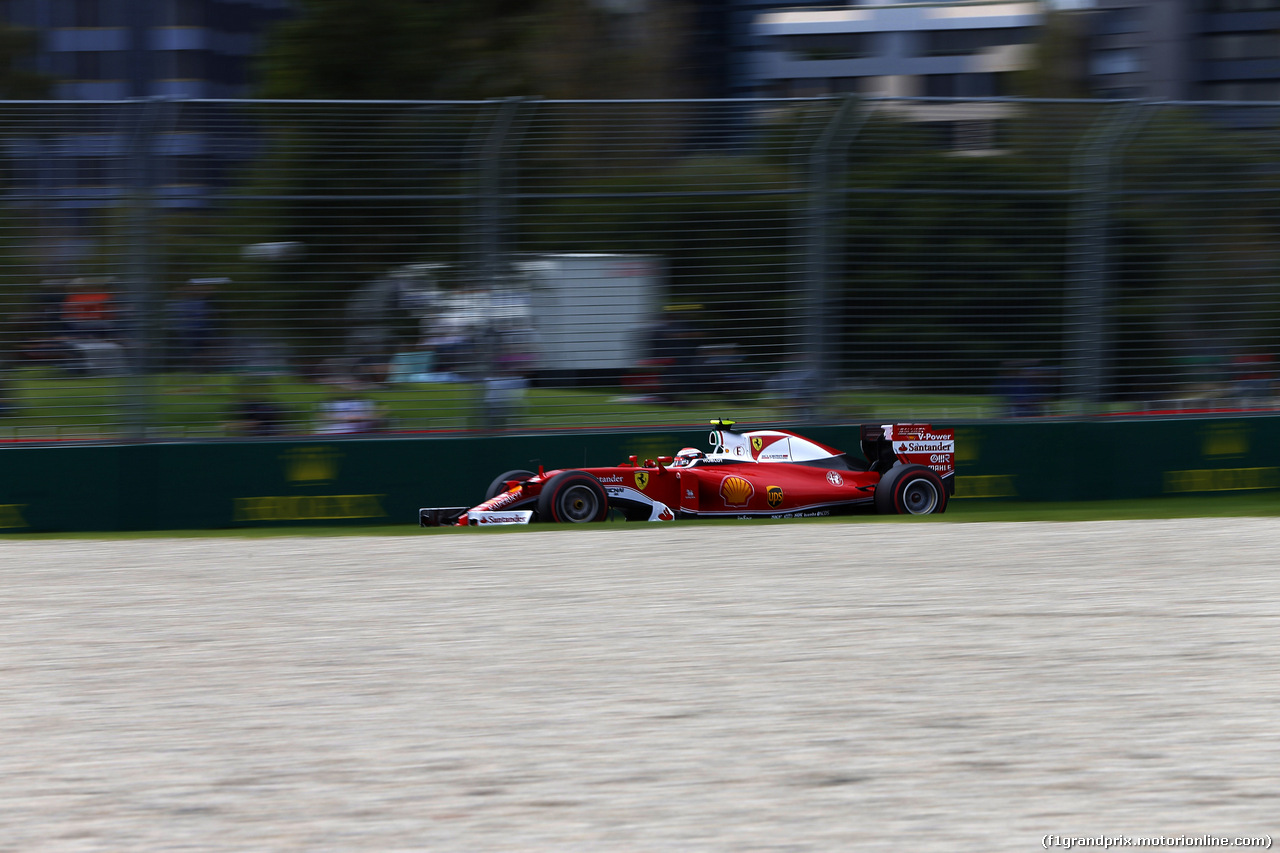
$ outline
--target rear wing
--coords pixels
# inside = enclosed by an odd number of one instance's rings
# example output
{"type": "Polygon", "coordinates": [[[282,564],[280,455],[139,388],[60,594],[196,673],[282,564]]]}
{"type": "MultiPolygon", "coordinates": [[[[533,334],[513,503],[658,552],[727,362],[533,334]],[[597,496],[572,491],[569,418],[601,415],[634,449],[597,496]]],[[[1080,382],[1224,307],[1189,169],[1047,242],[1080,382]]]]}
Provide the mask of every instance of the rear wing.
{"type": "Polygon", "coordinates": [[[923,465],[932,469],[942,477],[950,493],[954,493],[955,455],[954,429],[936,429],[927,424],[896,424],[878,425],[864,424],[861,428],[861,448],[873,469],[883,474],[897,462],[923,465]]]}

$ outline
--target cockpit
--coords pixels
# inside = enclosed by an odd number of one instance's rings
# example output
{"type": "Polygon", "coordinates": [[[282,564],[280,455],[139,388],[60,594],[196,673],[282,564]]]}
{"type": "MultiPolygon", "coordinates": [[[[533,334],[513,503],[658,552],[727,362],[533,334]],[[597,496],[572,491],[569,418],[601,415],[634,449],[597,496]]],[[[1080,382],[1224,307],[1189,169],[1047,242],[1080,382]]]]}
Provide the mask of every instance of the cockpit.
{"type": "Polygon", "coordinates": [[[679,468],[691,467],[700,461],[706,459],[706,454],[697,448],[687,447],[682,449],[676,454],[671,463],[670,467],[679,468]]]}

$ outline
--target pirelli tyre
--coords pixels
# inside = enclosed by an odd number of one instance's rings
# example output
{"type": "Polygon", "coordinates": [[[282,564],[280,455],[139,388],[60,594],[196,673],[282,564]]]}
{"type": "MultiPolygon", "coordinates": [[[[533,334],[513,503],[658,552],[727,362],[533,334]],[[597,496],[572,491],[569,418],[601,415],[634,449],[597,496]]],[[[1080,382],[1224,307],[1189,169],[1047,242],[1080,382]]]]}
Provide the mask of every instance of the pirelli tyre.
{"type": "Polygon", "coordinates": [[[516,469],[502,473],[492,481],[485,493],[484,500],[487,501],[506,491],[508,481],[522,481],[527,480],[535,476],[533,472],[521,469],[516,469]]]}
{"type": "Polygon", "coordinates": [[[881,514],[920,514],[941,513],[945,511],[948,499],[945,484],[936,472],[924,465],[904,465],[891,468],[876,486],[874,497],[876,511],[881,514]]]}
{"type": "Polygon", "coordinates": [[[580,471],[566,471],[555,476],[544,485],[538,500],[538,519],[543,522],[566,523],[583,523],[603,521],[607,517],[609,509],[607,492],[596,477],[588,473],[580,471]]]}

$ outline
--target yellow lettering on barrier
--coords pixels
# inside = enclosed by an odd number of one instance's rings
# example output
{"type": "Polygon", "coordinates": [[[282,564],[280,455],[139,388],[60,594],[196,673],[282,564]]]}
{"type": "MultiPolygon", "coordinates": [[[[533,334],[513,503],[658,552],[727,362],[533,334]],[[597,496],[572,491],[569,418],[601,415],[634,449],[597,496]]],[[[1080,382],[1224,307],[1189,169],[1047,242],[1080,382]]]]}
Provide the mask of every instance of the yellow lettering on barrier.
{"type": "Polygon", "coordinates": [[[981,498],[1014,497],[1018,495],[1014,482],[1014,475],[975,475],[957,476],[955,498],[981,498]]]}
{"type": "Polygon", "coordinates": [[[955,461],[960,462],[973,462],[978,460],[980,451],[978,432],[974,430],[962,428],[956,428],[955,433],[955,461]]]}
{"type": "Polygon", "coordinates": [[[1280,488],[1280,468],[1272,467],[1259,467],[1258,468],[1206,469],[1168,471],[1164,473],[1164,493],[1174,493],[1273,489],[1280,488]]]}
{"type": "Polygon", "coordinates": [[[285,477],[291,482],[317,484],[331,481],[337,478],[339,462],[342,456],[335,448],[326,446],[293,448],[280,457],[285,462],[285,477]]]}
{"type": "Polygon", "coordinates": [[[386,517],[386,513],[381,504],[381,500],[385,495],[370,495],[275,496],[234,498],[234,521],[268,521],[331,520],[386,517]]]}
{"type": "Polygon", "coordinates": [[[0,505],[0,529],[11,529],[26,528],[28,525],[21,511],[28,505],[24,504],[9,504],[7,505],[0,505]]]}
{"type": "Polygon", "coordinates": [[[1249,430],[1242,424],[1234,423],[1212,425],[1201,433],[1203,437],[1202,455],[1207,458],[1240,458],[1246,456],[1250,447],[1249,430]]]}

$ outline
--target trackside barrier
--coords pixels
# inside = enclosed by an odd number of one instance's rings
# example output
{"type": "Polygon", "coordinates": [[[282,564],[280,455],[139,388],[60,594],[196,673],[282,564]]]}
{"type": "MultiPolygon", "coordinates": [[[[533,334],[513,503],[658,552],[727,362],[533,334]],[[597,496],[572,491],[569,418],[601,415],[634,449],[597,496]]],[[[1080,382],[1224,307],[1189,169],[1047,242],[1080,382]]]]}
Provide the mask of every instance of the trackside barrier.
{"type": "MultiPolygon", "coordinates": [[[[645,459],[706,443],[705,427],[692,426],[655,432],[590,432],[491,437],[395,437],[337,440],[16,447],[0,448],[0,532],[213,529],[262,526],[415,524],[418,506],[476,503],[493,477],[505,470],[609,465],[633,454],[645,459]]],[[[1173,420],[1162,419],[957,423],[957,500],[1061,501],[1280,490],[1280,416],[1245,416],[1173,420]]],[[[858,426],[848,425],[804,429],[805,435],[846,450],[856,450],[858,426]]]]}

